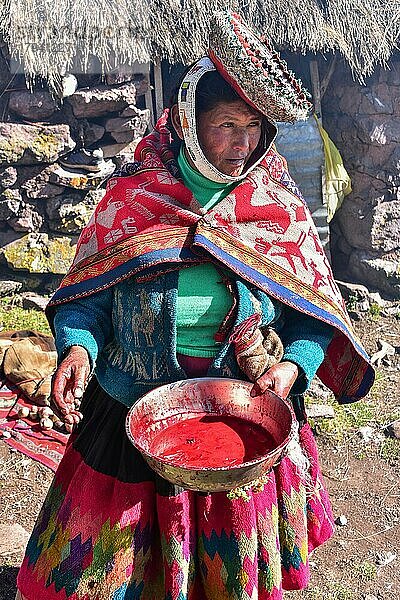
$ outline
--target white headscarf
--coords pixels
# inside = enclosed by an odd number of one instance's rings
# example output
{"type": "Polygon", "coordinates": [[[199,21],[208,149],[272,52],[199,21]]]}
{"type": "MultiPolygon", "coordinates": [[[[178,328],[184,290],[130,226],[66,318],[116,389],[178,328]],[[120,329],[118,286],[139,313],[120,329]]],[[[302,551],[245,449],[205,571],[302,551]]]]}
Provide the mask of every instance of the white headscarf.
{"type": "Polygon", "coordinates": [[[193,65],[186,75],[181,83],[178,93],[178,108],[184,143],[187,152],[195,167],[199,172],[210,180],[219,183],[229,183],[238,182],[246,177],[250,171],[256,167],[264,158],[275,138],[277,131],[276,127],[270,123],[271,131],[271,135],[267,145],[253,163],[238,176],[232,176],[224,174],[208,161],[200,145],[197,132],[196,115],[196,94],[197,86],[202,76],[208,72],[217,70],[211,60],[207,57],[203,57],[193,65]]]}

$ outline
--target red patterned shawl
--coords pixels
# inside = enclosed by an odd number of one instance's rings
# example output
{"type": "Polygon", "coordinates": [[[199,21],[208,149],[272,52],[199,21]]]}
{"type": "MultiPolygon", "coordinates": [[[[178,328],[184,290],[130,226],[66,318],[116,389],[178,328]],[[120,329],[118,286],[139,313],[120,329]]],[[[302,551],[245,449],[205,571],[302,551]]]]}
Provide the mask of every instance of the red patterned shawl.
{"type": "Polygon", "coordinates": [[[285,162],[274,150],[270,150],[263,162],[250,173],[232,192],[206,213],[180,180],[170,145],[170,133],[166,126],[167,110],[158,122],[154,132],[139,143],[136,153],[137,162],[131,164],[122,176],[115,175],[109,180],[106,193],[80,237],[74,262],[49,306],[93,293],[134,274],[146,276],[185,264],[194,264],[212,258],[228,267],[239,276],[288,305],[334,326],[337,330],[318,374],[342,402],[354,401],[365,395],[371,387],[374,375],[366,354],[355,335],[310,214],[299,191],[287,172],[285,162]]]}

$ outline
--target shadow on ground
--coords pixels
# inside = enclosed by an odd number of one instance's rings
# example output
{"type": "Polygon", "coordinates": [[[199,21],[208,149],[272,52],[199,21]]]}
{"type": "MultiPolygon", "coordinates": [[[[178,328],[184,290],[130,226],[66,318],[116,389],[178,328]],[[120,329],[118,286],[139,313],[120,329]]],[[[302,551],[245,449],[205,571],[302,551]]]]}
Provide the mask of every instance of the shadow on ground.
{"type": "Polygon", "coordinates": [[[18,568],[5,565],[0,565],[0,600],[14,600],[16,592],[16,580],[18,572],[18,568]]]}

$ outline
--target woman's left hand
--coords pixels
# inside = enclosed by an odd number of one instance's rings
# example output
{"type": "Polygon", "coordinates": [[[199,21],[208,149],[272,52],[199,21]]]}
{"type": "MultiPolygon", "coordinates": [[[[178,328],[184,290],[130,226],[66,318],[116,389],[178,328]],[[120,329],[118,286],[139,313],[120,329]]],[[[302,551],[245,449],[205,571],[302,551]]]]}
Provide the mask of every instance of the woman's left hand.
{"type": "Polygon", "coordinates": [[[287,398],[293,385],[297,378],[299,371],[297,365],[288,361],[284,361],[274,365],[255,382],[251,390],[250,395],[254,397],[262,394],[269,389],[282,398],[287,398]]]}

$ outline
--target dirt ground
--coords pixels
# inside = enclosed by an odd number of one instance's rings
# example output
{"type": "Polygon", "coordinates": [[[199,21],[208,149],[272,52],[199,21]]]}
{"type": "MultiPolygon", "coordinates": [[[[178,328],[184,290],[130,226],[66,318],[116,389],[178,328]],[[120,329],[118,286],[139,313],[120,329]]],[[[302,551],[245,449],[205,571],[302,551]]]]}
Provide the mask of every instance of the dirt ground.
{"type": "MultiPolygon", "coordinates": [[[[377,383],[367,399],[346,412],[347,432],[342,436],[325,421],[314,420],[323,471],[336,517],[341,517],[343,525],[338,525],[334,538],[311,555],[312,578],[308,589],[304,591],[287,593],[287,600],[400,600],[400,442],[387,436],[387,426],[392,421],[400,418],[400,321],[397,315],[386,315],[376,312],[359,313],[354,325],[367,350],[372,354],[379,349],[378,340],[385,340],[396,349],[395,355],[385,359],[378,369],[377,383]]],[[[18,537],[18,533],[29,534],[52,477],[52,472],[15,451],[11,451],[4,442],[0,440],[0,524],[16,527],[14,540],[12,536],[5,545],[0,539],[0,600],[14,600],[17,569],[23,555],[24,535],[18,537]]],[[[341,418],[338,412],[333,423],[341,418]]]]}

